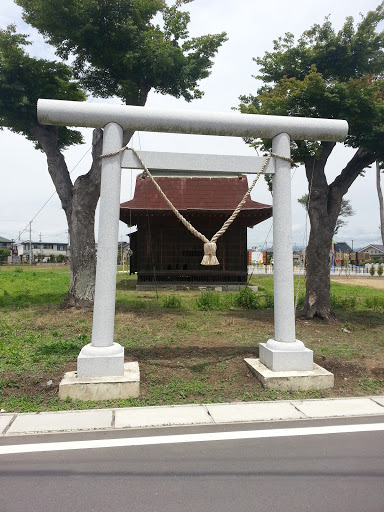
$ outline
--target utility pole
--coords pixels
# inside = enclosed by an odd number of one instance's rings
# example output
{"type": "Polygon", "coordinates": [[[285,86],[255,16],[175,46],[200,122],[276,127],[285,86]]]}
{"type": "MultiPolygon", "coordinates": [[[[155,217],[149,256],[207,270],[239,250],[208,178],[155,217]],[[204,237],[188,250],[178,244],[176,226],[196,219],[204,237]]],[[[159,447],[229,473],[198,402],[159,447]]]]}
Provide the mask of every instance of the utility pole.
{"type": "Polygon", "coordinates": [[[30,233],[30,248],[29,261],[29,265],[32,265],[32,243],[31,232],[32,232],[31,228],[32,220],[30,223],[29,235],[30,233]]]}

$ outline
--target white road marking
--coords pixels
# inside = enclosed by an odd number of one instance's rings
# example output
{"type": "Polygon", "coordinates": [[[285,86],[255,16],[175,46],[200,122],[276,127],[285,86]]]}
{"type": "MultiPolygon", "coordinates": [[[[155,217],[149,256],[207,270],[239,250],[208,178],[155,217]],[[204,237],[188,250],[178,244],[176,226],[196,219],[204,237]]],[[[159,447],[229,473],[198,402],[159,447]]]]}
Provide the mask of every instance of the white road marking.
{"type": "Polygon", "coordinates": [[[185,434],[145,437],[108,439],[44,443],[24,444],[0,446],[0,455],[73,450],[128,447],[168,444],[223,441],[234,440],[254,439],[319,435],[354,433],[380,431],[384,431],[384,423],[374,423],[372,424],[342,425],[313,427],[291,428],[243,431],[185,434]]]}

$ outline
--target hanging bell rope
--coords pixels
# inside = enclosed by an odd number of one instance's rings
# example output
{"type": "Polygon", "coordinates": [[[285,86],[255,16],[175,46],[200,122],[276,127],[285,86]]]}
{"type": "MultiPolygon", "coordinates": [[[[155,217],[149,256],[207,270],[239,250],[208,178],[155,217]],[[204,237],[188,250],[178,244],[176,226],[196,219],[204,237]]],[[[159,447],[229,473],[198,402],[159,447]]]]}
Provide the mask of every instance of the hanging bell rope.
{"type": "Polygon", "coordinates": [[[281,156],[271,152],[265,159],[253,182],[244,196],[237,206],[232,215],[228,218],[220,229],[210,240],[203,234],[193,227],[191,223],[181,214],[165,194],[148,169],[138,153],[135,149],[126,146],[114,152],[101,155],[100,158],[103,158],[116,155],[125,151],[128,150],[132,151],[141,165],[146,174],[151,180],[158,191],[175,215],[192,234],[204,242],[204,255],[200,265],[209,266],[220,265],[216,255],[217,245],[216,243],[220,236],[224,234],[239,214],[243,205],[246,201],[253,189],[262,173],[266,167],[270,159],[273,157],[279,158],[294,163],[290,158],[281,156]]]}

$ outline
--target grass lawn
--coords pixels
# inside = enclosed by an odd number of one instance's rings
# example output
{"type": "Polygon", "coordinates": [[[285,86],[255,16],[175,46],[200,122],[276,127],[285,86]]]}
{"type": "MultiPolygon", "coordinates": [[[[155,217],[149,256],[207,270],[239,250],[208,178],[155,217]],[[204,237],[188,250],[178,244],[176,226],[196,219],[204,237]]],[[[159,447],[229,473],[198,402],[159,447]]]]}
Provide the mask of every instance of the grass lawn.
{"type": "MultiPolygon", "coordinates": [[[[118,273],[115,331],[115,340],[125,347],[126,360],[139,360],[141,375],[141,398],[100,402],[60,401],[57,396],[59,383],[65,372],[76,369],[76,359],[81,347],[91,340],[92,312],[60,308],[69,285],[69,268],[63,267],[0,267],[0,409],[13,412],[171,404],[328,397],[384,394],[384,290],[370,287],[369,277],[362,287],[347,279],[332,281],[331,292],[336,318],[328,323],[298,319],[296,325],[297,337],[315,352],[315,362],[335,373],[335,388],[329,391],[283,392],[276,390],[264,390],[247,369],[243,361],[244,357],[257,357],[259,343],[273,336],[273,280],[271,276],[253,276],[251,284],[259,286],[259,293],[202,293],[198,291],[181,291],[135,292],[135,278],[118,273]]],[[[304,297],[305,282],[300,278],[299,306],[304,297]]]]}

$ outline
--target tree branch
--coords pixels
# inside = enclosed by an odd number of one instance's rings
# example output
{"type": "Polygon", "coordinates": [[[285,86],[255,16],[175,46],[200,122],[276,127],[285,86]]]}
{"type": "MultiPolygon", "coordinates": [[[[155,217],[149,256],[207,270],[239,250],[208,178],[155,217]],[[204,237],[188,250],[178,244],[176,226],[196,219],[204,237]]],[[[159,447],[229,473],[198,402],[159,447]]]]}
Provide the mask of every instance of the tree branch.
{"type": "Polygon", "coordinates": [[[51,126],[46,126],[37,124],[30,128],[31,133],[41,146],[47,158],[48,170],[54,184],[64,210],[67,216],[70,215],[71,203],[73,191],[73,186],[64,157],[60,151],[58,145],[58,131],[57,127],[51,126]]]}

